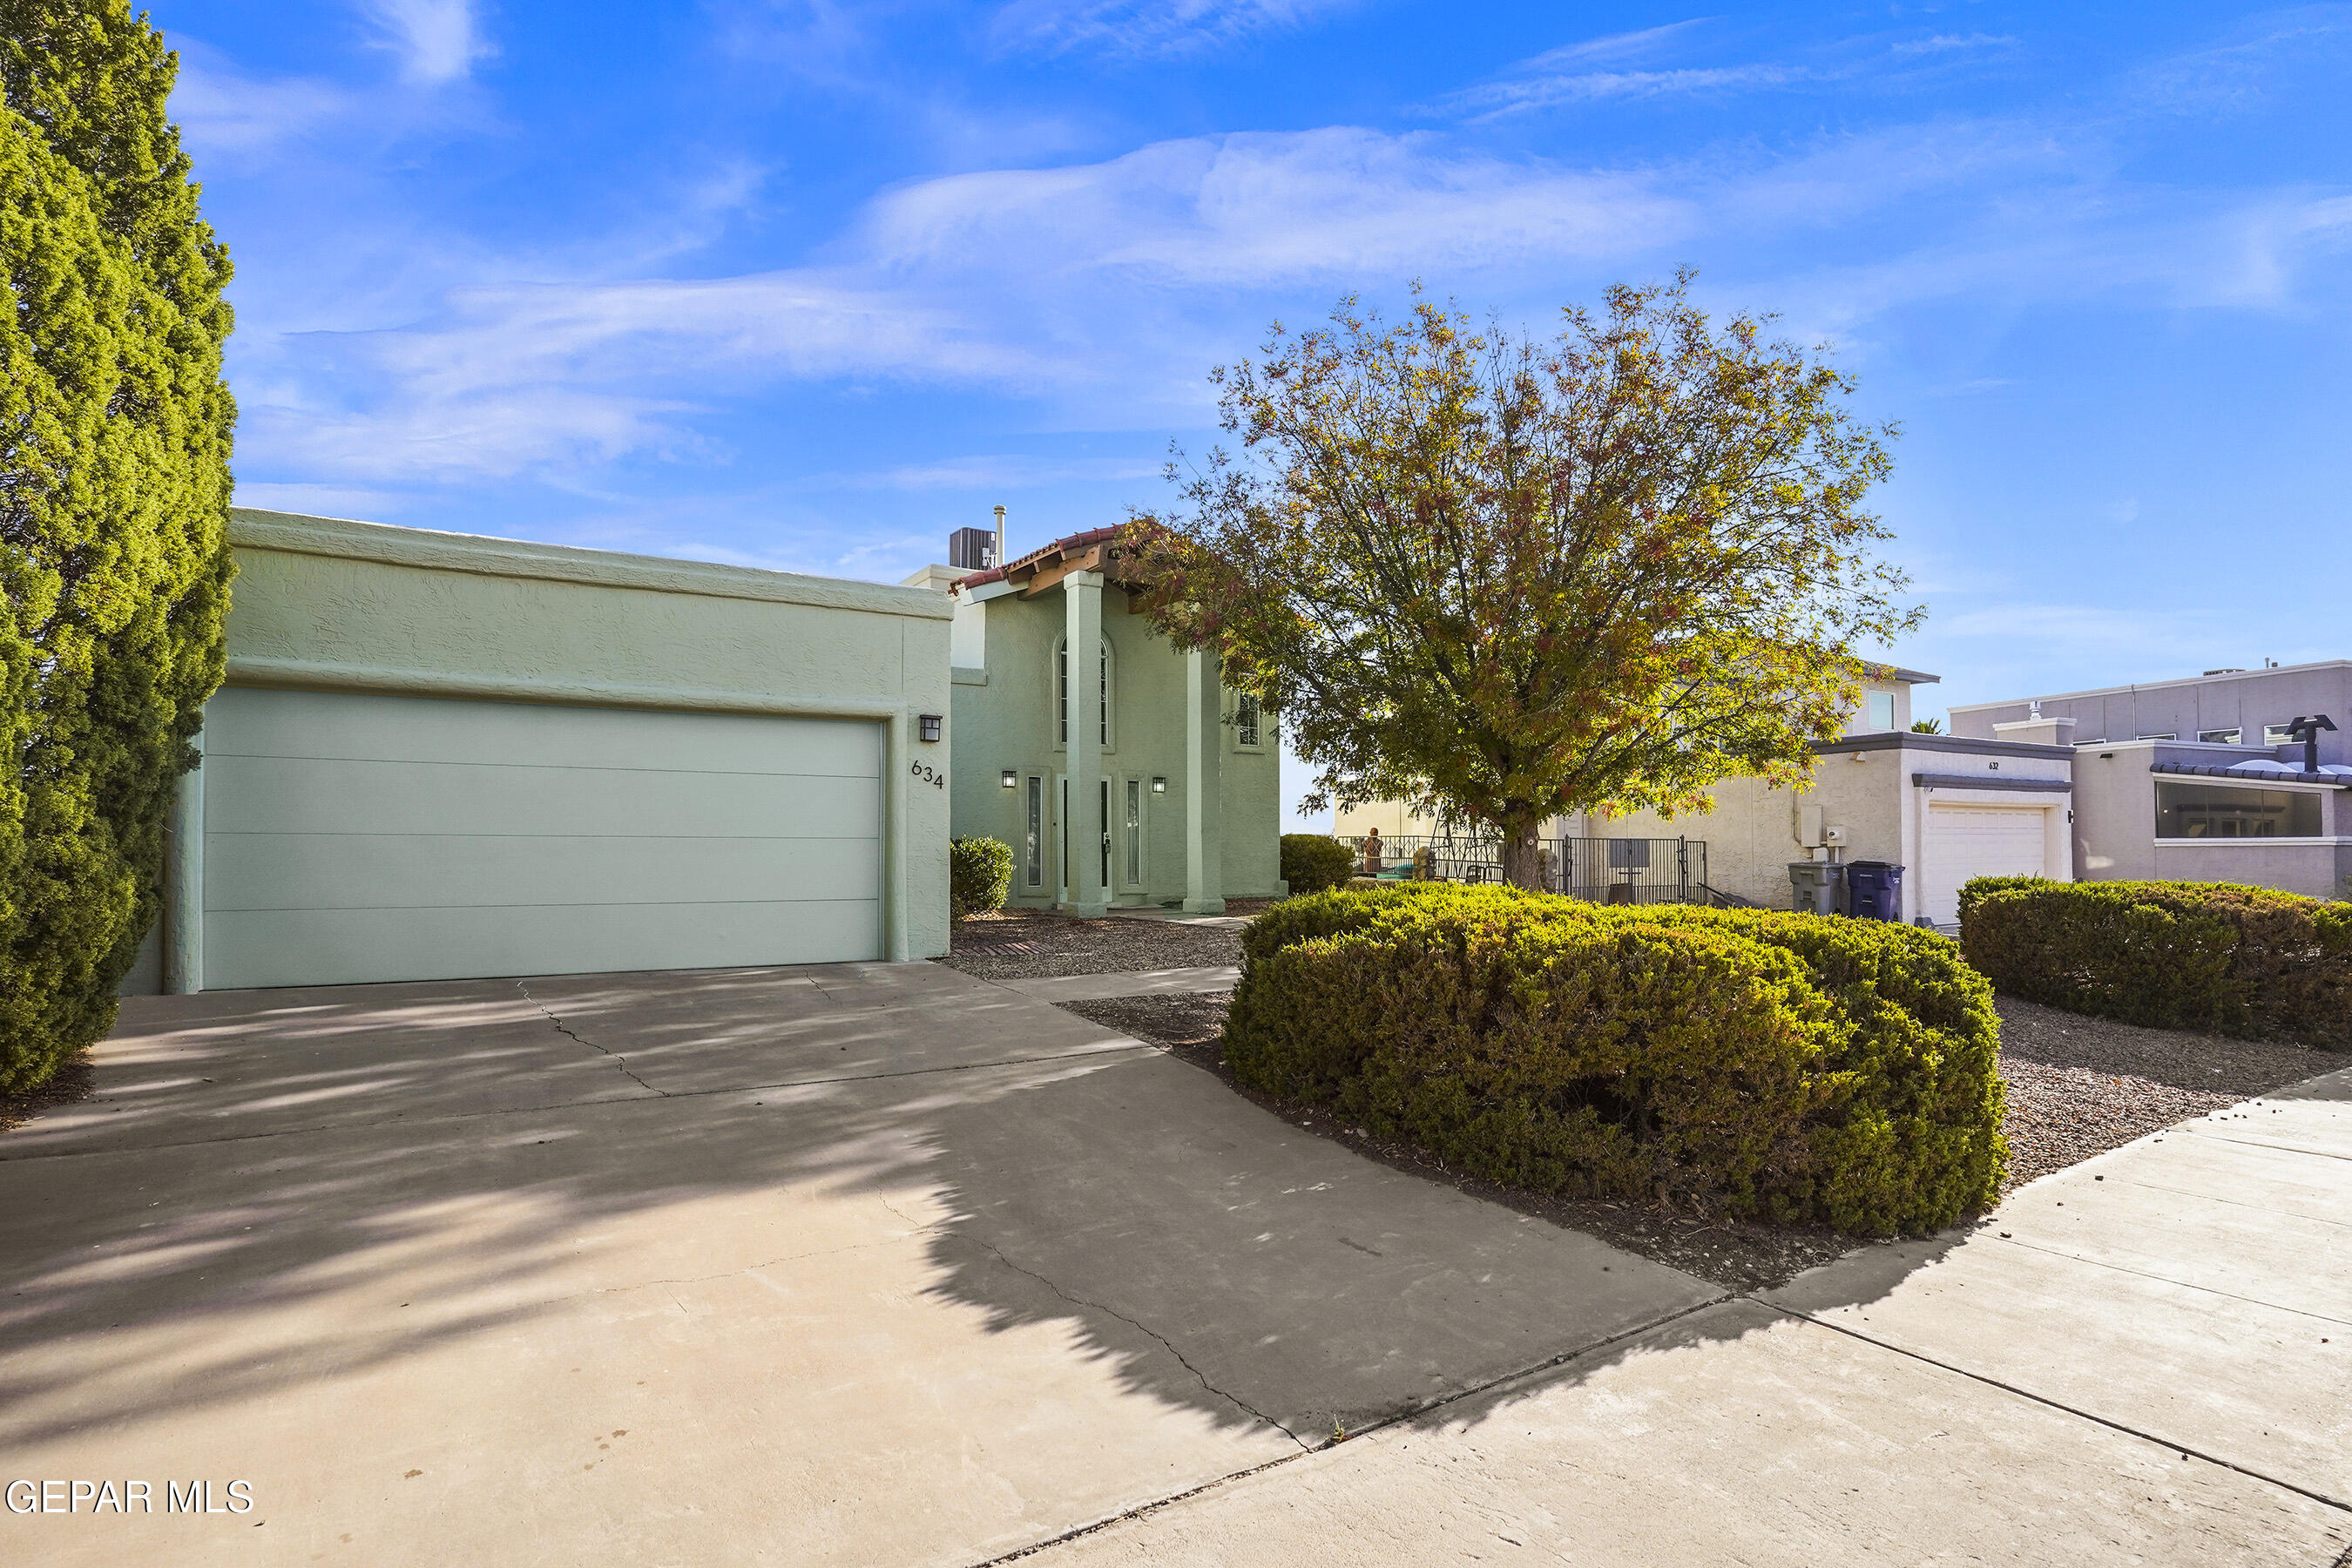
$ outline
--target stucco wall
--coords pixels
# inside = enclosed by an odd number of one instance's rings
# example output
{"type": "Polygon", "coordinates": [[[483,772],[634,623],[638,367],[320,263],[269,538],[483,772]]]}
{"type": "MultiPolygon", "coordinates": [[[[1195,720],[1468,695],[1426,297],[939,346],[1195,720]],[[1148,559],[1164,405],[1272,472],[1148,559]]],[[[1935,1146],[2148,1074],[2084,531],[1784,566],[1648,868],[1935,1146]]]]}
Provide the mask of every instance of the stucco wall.
{"type": "MultiPolygon", "coordinates": [[[[2262,754],[2300,760],[2302,748],[2276,749],[2261,746],[2263,726],[2317,712],[2328,713],[2341,728],[2319,737],[2322,763],[2352,763],[2352,661],[2336,661],[2042,698],[2040,710],[2044,718],[2071,717],[2076,721],[2073,734],[2076,743],[2132,742],[2139,737],[2170,733],[2181,742],[2194,742],[2200,731],[2236,729],[2262,754]]],[[[1953,733],[1990,738],[1993,724],[2026,719],[2032,704],[2026,700],[1952,709],[1953,733]]]]}
{"type": "MultiPolygon", "coordinates": [[[[953,689],[955,751],[950,805],[954,834],[996,837],[1021,849],[1023,788],[1002,788],[1003,770],[1046,776],[1050,815],[1055,805],[1052,778],[1065,766],[1058,734],[1055,652],[1066,631],[1066,603],[1060,592],[1049,591],[1031,600],[1011,594],[959,608],[958,647],[985,651],[983,679],[960,678],[953,689]]],[[[1186,890],[1185,661],[1140,616],[1129,614],[1127,594],[1105,586],[1101,620],[1112,658],[1111,740],[1101,754],[1104,775],[1113,780],[1115,820],[1121,779],[1144,781],[1146,879],[1140,891],[1113,879],[1112,902],[1157,904],[1183,897],[1186,890]],[[1150,791],[1154,776],[1168,781],[1165,794],[1150,791]]],[[[1230,724],[1223,731],[1222,772],[1223,896],[1268,896],[1278,889],[1280,815],[1278,747],[1270,723],[1260,750],[1241,749],[1230,724]]],[[[1039,889],[1025,888],[1016,866],[1015,900],[1050,904],[1055,892],[1056,859],[1039,889]]],[[[1049,846],[1059,846],[1059,826],[1048,823],[1049,846]]]]}
{"type": "MultiPolygon", "coordinates": [[[[1711,789],[1715,810],[1664,819],[1648,812],[1594,823],[1590,830],[1597,836],[1682,837],[1706,840],[1710,886],[1770,908],[1790,909],[1794,900],[1787,866],[1808,856],[1798,837],[1801,807],[1822,806],[1826,826],[1843,826],[1847,833],[1844,860],[1882,860],[1908,867],[1919,864],[1919,788],[1911,782],[1915,773],[2039,782],[2067,779],[2074,759],[2063,751],[1898,732],[1852,738],[1822,747],[1809,787],[1776,790],[1753,778],[1728,778],[1711,789]]],[[[1916,914],[1918,888],[1906,876],[1906,916],[1916,914]]],[[[1964,805],[1969,792],[1937,790],[1937,797],[1964,805]]]]}
{"type": "Polygon", "coordinates": [[[916,715],[949,712],[949,606],[940,595],[919,590],[242,510],[232,512],[231,537],[238,569],[227,626],[231,684],[389,690],[613,706],[804,713],[874,719],[887,724],[886,815],[896,805],[884,886],[908,957],[945,952],[948,792],[914,779],[916,765],[947,772],[948,746],[916,741],[916,715]]]}
{"type": "MultiPolygon", "coordinates": [[[[2154,763],[2226,767],[2236,761],[2272,755],[2271,749],[2164,742],[2119,742],[2078,750],[2074,850],[2076,876],[2084,880],[2172,879],[2236,881],[2326,898],[2352,898],[2352,844],[2258,840],[2159,841],[2155,837],[2154,763]]],[[[2321,838],[2352,838],[2352,794],[2331,788],[2316,791],[2321,800],[2321,838]]],[[[2244,781],[2249,787],[2270,787],[2257,775],[2244,781]]]]}

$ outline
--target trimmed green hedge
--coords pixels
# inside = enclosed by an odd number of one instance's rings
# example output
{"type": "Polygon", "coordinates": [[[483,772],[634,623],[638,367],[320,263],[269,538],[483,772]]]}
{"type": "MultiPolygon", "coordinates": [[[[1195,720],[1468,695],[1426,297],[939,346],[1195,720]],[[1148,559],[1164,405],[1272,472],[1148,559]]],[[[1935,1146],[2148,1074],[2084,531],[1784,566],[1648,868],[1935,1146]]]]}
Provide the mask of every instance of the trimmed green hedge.
{"type": "Polygon", "coordinates": [[[1333,837],[1316,834],[1289,834],[1280,837],[1280,869],[1291,896],[1314,893],[1344,884],[1354,872],[1356,857],[1349,846],[1333,837]]]}
{"type": "Polygon", "coordinates": [[[1828,921],[1773,911],[1604,906],[1500,888],[1408,884],[1293,898],[1255,921],[1244,937],[1244,973],[1225,1026],[1225,1058],[1243,1081],[1285,1098],[1328,1106],[1378,1135],[1409,1140],[1466,1173],[1548,1193],[1688,1199],[1741,1215],[1819,1220],[1854,1234],[1922,1233],[1990,1204],[2005,1161],[1992,991],[1944,938],[1893,922],[1828,921]]]}
{"type": "Polygon", "coordinates": [[[2352,906],[2240,884],[2151,881],[2053,882],[2021,877],[1971,880],[1960,892],[1961,942],[1968,961],[2004,993],[2072,1011],[2151,1026],[2199,1029],[2243,1037],[2283,1039],[2340,1049],[2352,1047],[2352,906]]]}
{"type": "Polygon", "coordinates": [[[958,920],[1000,909],[1009,897],[1014,859],[1010,846],[988,837],[968,837],[950,840],[950,889],[951,917],[958,920]]]}

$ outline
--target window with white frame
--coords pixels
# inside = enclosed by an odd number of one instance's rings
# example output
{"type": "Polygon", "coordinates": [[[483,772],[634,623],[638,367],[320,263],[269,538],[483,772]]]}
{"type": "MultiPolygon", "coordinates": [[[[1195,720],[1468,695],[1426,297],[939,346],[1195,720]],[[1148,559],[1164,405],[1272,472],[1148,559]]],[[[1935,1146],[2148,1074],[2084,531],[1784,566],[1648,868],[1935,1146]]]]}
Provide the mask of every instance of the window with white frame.
{"type": "Polygon", "coordinates": [[[1261,749],[1263,742],[1263,717],[1261,701],[1255,695],[1244,692],[1237,695],[1235,716],[1235,738],[1237,746],[1246,749],[1261,749]]]}
{"type": "Polygon", "coordinates": [[[1895,728],[1895,694],[1889,691],[1869,691],[1867,695],[1867,729],[1874,732],[1893,731],[1895,728]]]}
{"type": "Polygon", "coordinates": [[[2198,741],[2205,743],[2239,744],[2242,742],[2243,731],[2242,726],[2237,728],[2201,730],[2198,731],[2198,741]]]}
{"type": "Polygon", "coordinates": [[[2293,742],[2294,739],[2290,725],[2284,723],[2264,724],[2263,743],[2267,746],[2275,746],[2293,742]]]}
{"type": "MultiPolygon", "coordinates": [[[[1098,706],[1098,743],[1107,749],[1113,745],[1111,665],[1113,658],[1107,637],[1100,645],[1097,665],[1098,706]]],[[[1069,690],[1070,667],[1066,637],[1057,641],[1055,652],[1057,715],[1056,745],[1066,747],[1069,736],[1069,690]]]]}
{"type": "Polygon", "coordinates": [[[2316,794],[2253,788],[2220,783],[2160,781],[2156,784],[2157,833],[2158,839],[2216,838],[2311,837],[2320,835],[2321,802],[2316,794]]]}

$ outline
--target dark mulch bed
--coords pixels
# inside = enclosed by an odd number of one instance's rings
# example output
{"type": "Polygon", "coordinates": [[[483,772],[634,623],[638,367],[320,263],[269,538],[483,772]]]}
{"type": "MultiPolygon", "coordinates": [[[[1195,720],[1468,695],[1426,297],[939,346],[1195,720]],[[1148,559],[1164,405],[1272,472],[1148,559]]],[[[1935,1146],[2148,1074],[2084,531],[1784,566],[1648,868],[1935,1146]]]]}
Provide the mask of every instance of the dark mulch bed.
{"type": "Polygon", "coordinates": [[[1236,965],[1240,958],[1240,920],[1261,911],[1271,900],[1229,900],[1226,918],[1234,924],[1197,924],[1129,916],[1080,920],[1046,911],[1010,910],[958,922],[951,930],[950,956],[935,961],[983,979],[1038,978],[1173,968],[1236,965]]]}
{"type": "Polygon", "coordinates": [[[2352,1064],[2352,1055],[2272,1043],[2144,1027],[2073,1014],[2003,996],[1997,1005],[2002,1019],[2001,1070],[2009,1087],[2004,1130],[2011,1147],[2005,1191],[2166,1127],[2352,1064]]]}
{"type": "MultiPolygon", "coordinates": [[[[2002,1073],[2009,1086],[2004,1131],[2011,1147],[2007,1189],[2210,1110],[2352,1064],[2351,1055],[2118,1025],[2003,998],[2002,1073]]],[[[1300,1128],[1329,1136],[1371,1159],[1601,1239],[1732,1289],[1765,1289],[1853,1248],[1853,1240],[1820,1228],[1752,1224],[1672,1211],[1649,1204],[1552,1197],[1462,1176],[1411,1145],[1389,1142],[1337,1124],[1322,1112],[1275,1100],[1236,1082],[1223,1065],[1218,1042],[1231,993],[1098,1000],[1065,1005],[1083,1016],[1156,1044],[1221,1078],[1246,1098],[1300,1128]]]]}
{"type": "Polygon", "coordinates": [[[35,1090],[13,1095],[0,1095],[0,1133],[13,1129],[40,1112],[84,1099],[93,1091],[96,1081],[94,1069],[86,1050],[70,1059],[47,1084],[35,1090]]]}

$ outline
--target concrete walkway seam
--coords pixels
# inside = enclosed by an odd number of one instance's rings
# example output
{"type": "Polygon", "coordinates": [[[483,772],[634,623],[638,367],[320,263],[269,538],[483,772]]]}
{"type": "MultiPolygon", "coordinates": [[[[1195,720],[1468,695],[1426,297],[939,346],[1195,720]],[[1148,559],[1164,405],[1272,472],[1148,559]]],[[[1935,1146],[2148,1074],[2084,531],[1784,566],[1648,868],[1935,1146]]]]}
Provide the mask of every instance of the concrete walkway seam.
{"type": "Polygon", "coordinates": [[[1301,1452],[1236,1470],[989,1558],[973,1562],[967,1568],[994,1568],[1103,1531],[1129,1520],[1144,1518],[1217,1489],[1305,1459],[1400,1425],[1419,1420],[1455,1404],[1566,1367],[1582,1359],[1695,1314],[1743,1298],[1726,1293],[1631,1327],[1592,1343],[1504,1373],[1380,1419],[1348,1433],[1344,1438],[1311,1447],[1303,1444],[1301,1452]]]}
{"type": "Polygon", "coordinates": [[[2200,1459],[2352,1516],[2352,1502],[2252,1469],[2186,1444],[2172,1442],[2148,1432],[1907,1348],[1889,1342],[1799,1310],[1745,1296],[1759,1305],[1973,1381],[2189,1458],[2200,1459]]]}
{"type": "Polygon", "coordinates": [[[2067,1261],[2147,1279],[2176,1288],[2242,1301],[2270,1310],[2310,1318],[2320,1322],[2352,1327],[2352,1319],[2338,1318],[2183,1280],[2120,1264],[2012,1237],[1994,1237],[1990,1240],[2031,1250],[2067,1261]]]}
{"type": "Polygon", "coordinates": [[[1312,1446],[1284,1424],[1270,1417],[1234,1394],[1215,1385],[1166,1337],[1138,1320],[1101,1303],[1071,1295],[1052,1279],[1036,1271],[1012,1261],[994,1243],[976,1237],[968,1238],[989,1252],[1004,1268],[1041,1283],[1066,1303],[1101,1312],[1137,1330],[1158,1342],[1201,1384],[1204,1390],[1226,1401],[1265,1425],[1280,1431],[1305,1452],[1314,1452],[1312,1446]]]}

